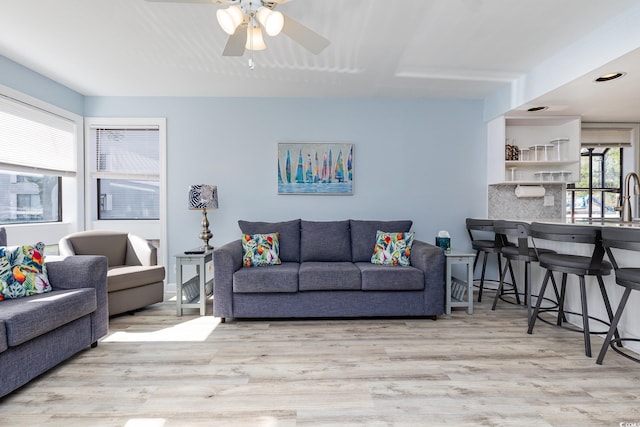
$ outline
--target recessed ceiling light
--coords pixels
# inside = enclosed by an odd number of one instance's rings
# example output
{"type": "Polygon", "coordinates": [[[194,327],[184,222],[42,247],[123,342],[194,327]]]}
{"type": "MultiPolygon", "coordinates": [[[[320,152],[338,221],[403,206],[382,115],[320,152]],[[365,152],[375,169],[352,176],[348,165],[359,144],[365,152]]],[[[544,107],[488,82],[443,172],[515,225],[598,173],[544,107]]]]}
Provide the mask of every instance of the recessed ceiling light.
{"type": "Polygon", "coordinates": [[[616,72],[612,73],[608,73],[603,75],[595,79],[595,82],[604,82],[616,79],[621,77],[625,75],[627,73],[621,72],[616,72]]]}
{"type": "Polygon", "coordinates": [[[532,107],[527,109],[528,112],[534,112],[546,110],[550,107],[547,106],[535,106],[537,107],[532,107]]]}

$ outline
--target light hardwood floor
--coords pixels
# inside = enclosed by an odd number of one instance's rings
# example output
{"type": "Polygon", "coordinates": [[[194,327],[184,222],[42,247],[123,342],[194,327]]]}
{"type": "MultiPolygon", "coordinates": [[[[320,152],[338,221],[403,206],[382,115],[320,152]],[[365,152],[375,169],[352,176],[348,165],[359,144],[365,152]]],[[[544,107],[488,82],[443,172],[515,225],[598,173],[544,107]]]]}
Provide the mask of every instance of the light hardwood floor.
{"type": "Polygon", "coordinates": [[[177,318],[173,302],[158,304],[135,314],[111,319],[109,336],[96,347],[85,351],[0,401],[0,424],[15,426],[307,426],[431,426],[489,425],[494,426],[601,426],[640,425],[640,366],[610,351],[601,367],[594,362],[603,339],[593,337],[594,358],[585,358],[581,335],[538,322],[533,335],[527,335],[524,307],[501,303],[495,312],[490,311],[490,293],[471,316],[461,309],[438,319],[397,319],[238,321],[221,324],[210,315],[202,317],[192,314],[177,318]]]}

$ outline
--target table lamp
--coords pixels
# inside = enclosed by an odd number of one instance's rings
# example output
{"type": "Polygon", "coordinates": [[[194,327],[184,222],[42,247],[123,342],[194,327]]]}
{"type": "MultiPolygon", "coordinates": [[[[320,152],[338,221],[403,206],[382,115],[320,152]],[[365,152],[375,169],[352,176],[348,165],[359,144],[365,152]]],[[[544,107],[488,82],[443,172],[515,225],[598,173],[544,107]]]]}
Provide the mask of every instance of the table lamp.
{"type": "Polygon", "coordinates": [[[204,184],[200,184],[198,185],[191,185],[189,188],[189,210],[201,209],[203,214],[201,224],[201,231],[199,237],[204,243],[202,249],[206,251],[214,248],[208,244],[213,235],[209,229],[209,223],[207,217],[207,209],[218,209],[218,201],[217,186],[204,184]]]}

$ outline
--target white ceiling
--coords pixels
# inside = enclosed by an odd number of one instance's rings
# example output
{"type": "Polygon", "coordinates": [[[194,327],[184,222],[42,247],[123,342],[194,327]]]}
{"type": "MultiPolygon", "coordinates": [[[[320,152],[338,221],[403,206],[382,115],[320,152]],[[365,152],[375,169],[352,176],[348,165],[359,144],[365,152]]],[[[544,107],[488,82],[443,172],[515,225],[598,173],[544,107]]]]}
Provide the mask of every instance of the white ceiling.
{"type": "MultiPolygon", "coordinates": [[[[221,56],[227,37],[215,20],[216,4],[146,2],[141,0],[0,0],[0,54],[88,96],[134,96],[387,97],[484,98],[523,76],[623,13],[640,5],[638,0],[429,0],[295,0],[279,5],[278,9],[331,40],[331,45],[319,55],[313,55],[284,35],[266,39],[268,49],[254,53],[255,70],[248,69],[248,51],[243,58],[221,56]]],[[[581,114],[589,120],[640,121],[640,48],[612,63],[599,65],[603,72],[615,66],[629,73],[618,82],[609,82],[605,91],[592,82],[594,69],[584,70],[584,77],[543,95],[527,104],[546,103],[552,113],[581,114]]]]}

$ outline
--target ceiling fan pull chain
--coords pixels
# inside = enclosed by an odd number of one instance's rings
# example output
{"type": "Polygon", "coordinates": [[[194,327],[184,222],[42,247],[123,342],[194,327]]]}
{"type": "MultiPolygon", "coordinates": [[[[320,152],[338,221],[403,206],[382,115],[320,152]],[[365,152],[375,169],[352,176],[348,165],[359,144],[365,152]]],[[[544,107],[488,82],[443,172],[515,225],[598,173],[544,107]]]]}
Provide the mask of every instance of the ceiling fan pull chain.
{"type": "Polygon", "coordinates": [[[255,67],[255,63],[253,59],[254,51],[254,47],[253,26],[255,22],[255,16],[252,9],[252,3],[250,0],[249,5],[249,32],[248,34],[250,46],[249,51],[250,49],[250,56],[248,61],[249,69],[254,71],[255,67]]]}

